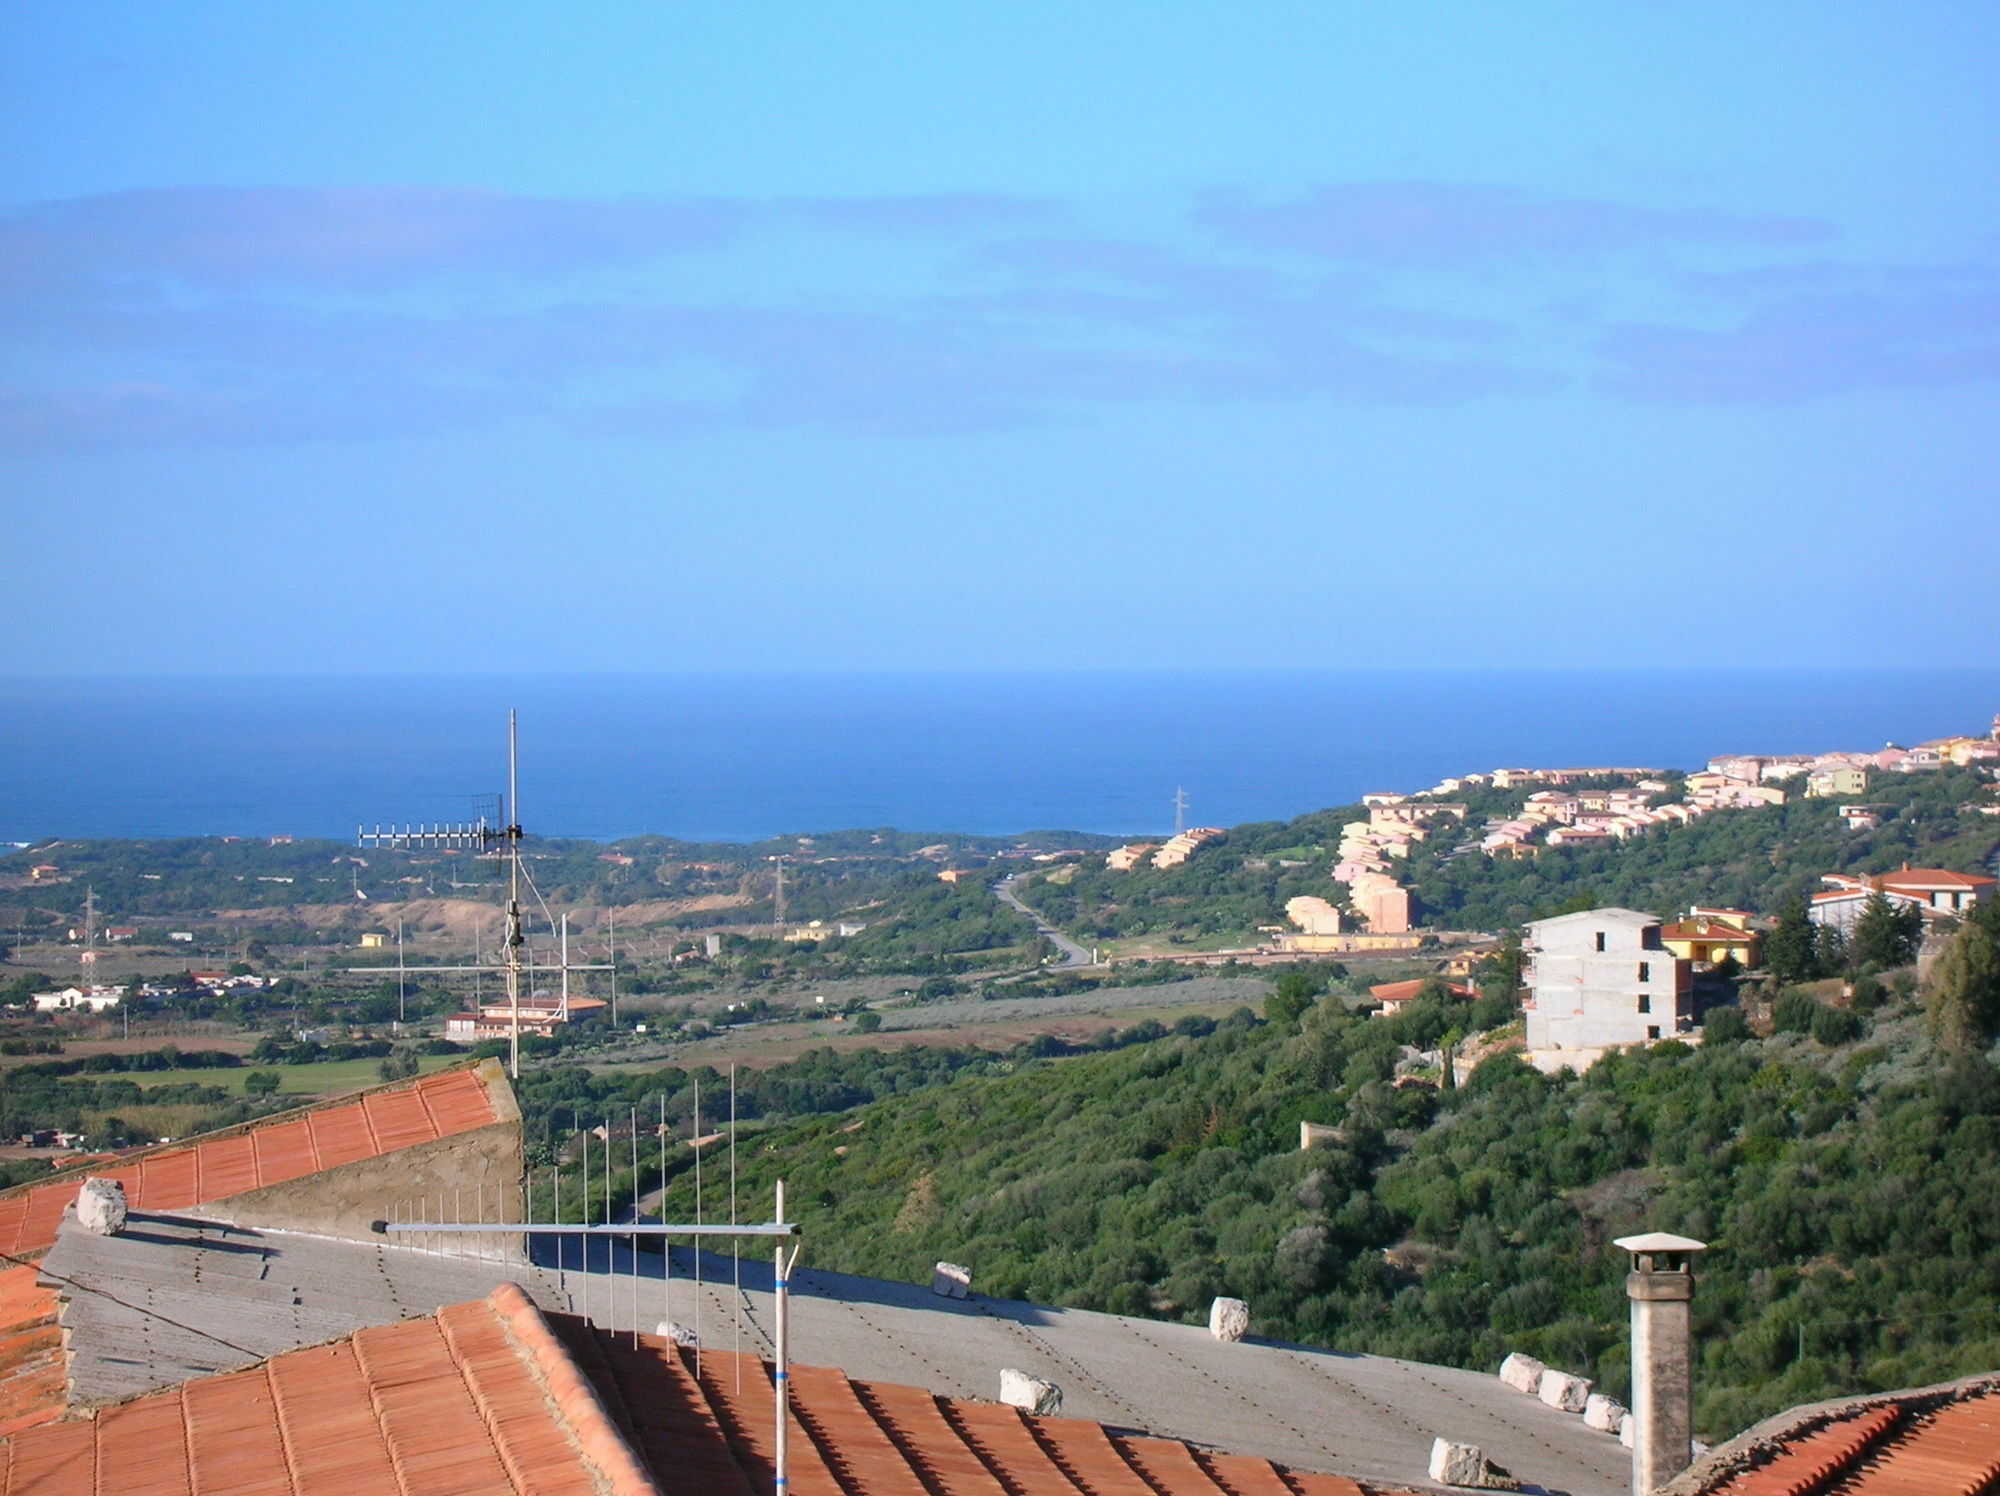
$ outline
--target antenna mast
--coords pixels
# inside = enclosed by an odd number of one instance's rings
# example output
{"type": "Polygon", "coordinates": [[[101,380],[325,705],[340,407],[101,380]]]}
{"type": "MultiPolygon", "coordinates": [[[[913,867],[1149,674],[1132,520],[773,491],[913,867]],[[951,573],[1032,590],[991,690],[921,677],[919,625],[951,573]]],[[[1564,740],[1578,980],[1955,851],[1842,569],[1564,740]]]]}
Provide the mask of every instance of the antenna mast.
{"type": "Polygon", "coordinates": [[[518,1081],[520,1074],[520,996],[521,950],[524,943],[520,903],[520,864],[522,831],[518,808],[518,727],[516,710],[510,707],[508,722],[509,768],[507,801],[501,816],[504,826],[499,834],[504,840],[509,871],[509,894],[505,943],[505,974],[509,1011],[509,1078],[518,1081]]]}
{"type": "Polygon", "coordinates": [[[1174,834],[1178,836],[1186,830],[1186,813],[1188,806],[1188,798],[1183,787],[1177,787],[1172,801],[1175,813],[1174,826],[1174,834]]]}
{"type": "MultiPolygon", "coordinates": [[[[430,848],[489,851],[497,847],[508,868],[508,890],[501,965],[488,966],[476,950],[473,966],[431,966],[424,969],[435,972],[471,972],[476,976],[497,970],[505,978],[510,1078],[519,1080],[523,977],[528,965],[521,901],[523,829],[518,807],[518,712],[508,710],[508,777],[506,794],[500,798],[496,827],[482,816],[472,823],[377,827],[372,831],[358,829],[357,842],[364,847],[407,849],[430,848]]],[[[568,979],[571,971],[609,970],[605,965],[572,964],[568,959],[567,916],[552,934],[561,942],[560,961],[563,988],[556,1011],[564,1021],[568,1018],[568,979]]],[[[399,925],[397,967],[349,967],[349,972],[399,971],[399,978],[406,975],[399,925]]]]}

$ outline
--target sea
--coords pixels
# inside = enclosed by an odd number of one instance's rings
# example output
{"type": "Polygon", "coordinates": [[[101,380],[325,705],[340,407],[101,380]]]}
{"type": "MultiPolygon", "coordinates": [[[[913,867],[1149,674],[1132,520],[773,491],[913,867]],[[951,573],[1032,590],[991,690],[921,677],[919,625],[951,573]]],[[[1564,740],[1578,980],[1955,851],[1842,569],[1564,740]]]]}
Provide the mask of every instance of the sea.
{"type": "Polygon", "coordinates": [[[1004,836],[1036,829],[1143,835],[1171,829],[1180,792],[1191,826],[1282,819],[1380,790],[1417,790],[1448,776],[1506,766],[1696,767],[1720,753],[1862,749],[1988,729],[2000,707],[2000,670],[1570,670],[1519,670],[276,677],[0,678],[0,840],[217,835],[352,837],[361,825],[464,820],[505,783],[507,711],[519,711],[521,817],[531,833],[608,840],[646,832],[717,843],[858,827],[1004,836]]]}

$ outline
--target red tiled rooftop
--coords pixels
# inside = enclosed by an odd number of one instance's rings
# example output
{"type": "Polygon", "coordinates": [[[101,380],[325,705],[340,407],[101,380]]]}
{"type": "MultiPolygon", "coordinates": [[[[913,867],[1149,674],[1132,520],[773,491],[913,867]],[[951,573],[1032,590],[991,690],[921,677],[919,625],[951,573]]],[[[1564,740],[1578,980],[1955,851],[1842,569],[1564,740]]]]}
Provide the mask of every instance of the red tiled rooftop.
{"type": "MultiPolygon", "coordinates": [[[[1397,1003],[1414,1000],[1427,983],[1422,979],[1373,985],[1369,988],[1370,996],[1385,1003],[1397,1003]]],[[[1450,993],[1459,997],[1472,997],[1477,995],[1475,989],[1461,984],[1447,983],[1450,993]]]]}
{"type": "Polygon", "coordinates": [[[1717,1452],[1712,1466],[1697,1469],[1672,1489],[1707,1496],[1983,1496],[2000,1484],[2000,1379],[1986,1378],[1974,1383],[1867,1399],[1814,1413],[1783,1415],[1717,1452]]]}
{"type": "Polygon", "coordinates": [[[1954,889],[1969,890],[1995,887],[1997,879],[1980,875],[1970,875],[1948,870],[1928,869],[1905,869],[1880,876],[1880,883],[1887,888],[1937,889],[1954,889]]]}
{"type": "MultiPolygon", "coordinates": [[[[181,1210],[498,1122],[501,1118],[477,1067],[465,1067],[219,1134],[127,1155],[115,1166],[87,1172],[123,1182],[131,1209],[150,1213],[181,1210]]],[[[0,1254],[33,1258],[52,1246],[65,1208],[78,1196],[85,1171],[0,1193],[0,1254]]]]}
{"type": "Polygon", "coordinates": [[[67,1375],[54,1291],[39,1286],[37,1268],[24,1264],[0,1270],[0,1437],[55,1417],[66,1403],[67,1375]]]}
{"type": "Polygon", "coordinates": [[[0,1496],[214,1496],[587,1496],[647,1496],[656,1489],[530,1303],[510,1284],[488,1299],[280,1356],[250,1369],[201,1379],[103,1410],[93,1418],[33,1428],[0,1442],[0,1496]]]}

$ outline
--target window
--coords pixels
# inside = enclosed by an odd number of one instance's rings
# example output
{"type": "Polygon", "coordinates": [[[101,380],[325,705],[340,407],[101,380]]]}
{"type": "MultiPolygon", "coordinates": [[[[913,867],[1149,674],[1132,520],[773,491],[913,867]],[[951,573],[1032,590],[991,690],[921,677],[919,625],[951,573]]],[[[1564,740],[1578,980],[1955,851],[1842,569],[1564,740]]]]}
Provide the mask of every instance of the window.
{"type": "Polygon", "coordinates": [[[1636,998],[1637,1006],[1636,1011],[1640,1013],[1650,1013],[1650,996],[1642,994],[1636,998]]]}
{"type": "Polygon", "coordinates": [[[1651,980],[1650,973],[1650,962],[1640,962],[1638,965],[1638,980],[1642,982],[1648,982],[1651,980]]]}
{"type": "Polygon", "coordinates": [[[1647,1030],[1647,1038],[1650,1040],[1657,1040],[1661,1038],[1661,1030],[1659,1026],[1649,1026],[1647,1030]]]}
{"type": "Polygon", "coordinates": [[[1595,950],[1600,953],[1606,951],[1606,936],[1605,932],[1600,931],[1595,933],[1595,950]]]}

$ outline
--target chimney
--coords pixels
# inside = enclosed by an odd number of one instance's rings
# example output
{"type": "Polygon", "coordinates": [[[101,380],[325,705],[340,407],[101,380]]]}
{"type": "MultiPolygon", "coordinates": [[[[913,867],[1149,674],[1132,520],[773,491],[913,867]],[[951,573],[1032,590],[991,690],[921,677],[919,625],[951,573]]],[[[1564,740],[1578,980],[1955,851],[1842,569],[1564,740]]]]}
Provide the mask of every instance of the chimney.
{"type": "Polygon", "coordinates": [[[1615,1244],[1632,1254],[1632,1269],[1625,1284],[1631,1304],[1632,1417],[1637,1428],[1633,1451],[1632,1496],[1651,1496],[1691,1463],[1692,1424],[1690,1303],[1693,1289],[1692,1260],[1707,1244],[1686,1237],[1656,1232],[1617,1239],[1615,1244]]]}

